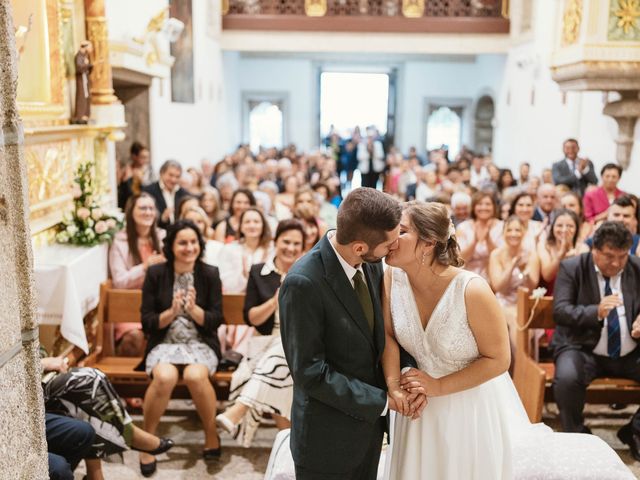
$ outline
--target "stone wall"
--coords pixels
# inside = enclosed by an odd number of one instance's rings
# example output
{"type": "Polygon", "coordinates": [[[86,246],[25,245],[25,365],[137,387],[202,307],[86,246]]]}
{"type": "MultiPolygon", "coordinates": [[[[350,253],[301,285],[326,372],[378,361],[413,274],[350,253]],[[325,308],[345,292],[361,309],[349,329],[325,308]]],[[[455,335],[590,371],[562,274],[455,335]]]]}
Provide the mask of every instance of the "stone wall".
{"type": "Polygon", "coordinates": [[[33,337],[33,332],[37,332],[33,299],[32,256],[28,218],[26,167],[23,154],[23,141],[22,126],[17,111],[16,97],[17,79],[17,62],[10,0],[0,0],[0,44],[4,46],[0,52],[0,176],[0,356],[13,351],[18,351],[0,370],[0,477],[15,479],[43,479],[48,478],[43,405],[40,383],[40,373],[37,336],[33,337]]]}

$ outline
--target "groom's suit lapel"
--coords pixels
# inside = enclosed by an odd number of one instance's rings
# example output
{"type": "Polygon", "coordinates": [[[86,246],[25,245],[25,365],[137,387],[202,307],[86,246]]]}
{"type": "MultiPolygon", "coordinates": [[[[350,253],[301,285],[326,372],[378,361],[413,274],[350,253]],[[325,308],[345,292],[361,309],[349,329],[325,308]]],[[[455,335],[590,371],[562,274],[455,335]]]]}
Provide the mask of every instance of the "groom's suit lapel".
{"type": "MultiPolygon", "coordinates": [[[[374,348],[373,338],[363,311],[356,295],[355,291],[345,273],[326,235],[325,235],[320,243],[320,251],[325,271],[325,280],[332,288],[336,296],[348,312],[360,330],[374,348]]],[[[374,311],[376,301],[372,298],[374,302],[374,311]]]]}

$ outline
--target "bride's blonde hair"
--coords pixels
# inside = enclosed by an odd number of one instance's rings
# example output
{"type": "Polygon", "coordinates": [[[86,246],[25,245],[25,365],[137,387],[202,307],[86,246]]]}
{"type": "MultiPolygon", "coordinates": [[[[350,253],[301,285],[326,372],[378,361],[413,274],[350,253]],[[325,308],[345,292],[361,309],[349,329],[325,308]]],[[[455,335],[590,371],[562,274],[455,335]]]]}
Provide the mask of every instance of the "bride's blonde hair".
{"type": "Polygon", "coordinates": [[[460,254],[460,249],[455,236],[455,230],[446,207],[440,203],[434,202],[411,201],[404,204],[404,209],[417,233],[420,240],[425,241],[432,241],[435,243],[433,261],[436,261],[442,265],[460,267],[464,266],[464,261],[460,254]]]}

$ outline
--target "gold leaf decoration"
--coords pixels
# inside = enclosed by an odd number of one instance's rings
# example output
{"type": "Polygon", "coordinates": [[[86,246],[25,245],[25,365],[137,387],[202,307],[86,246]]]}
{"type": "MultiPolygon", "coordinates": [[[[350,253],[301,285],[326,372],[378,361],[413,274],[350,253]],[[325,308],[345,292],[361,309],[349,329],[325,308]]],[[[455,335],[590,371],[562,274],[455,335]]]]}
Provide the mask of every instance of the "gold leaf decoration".
{"type": "Polygon", "coordinates": [[[578,40],[582,17],[582,0],[568,0],[564,13],[563,22],[562,45],[565,46],[574,44],[578,40]]]}
{"type": "Polygon", "coordinates": [[[619,0],[619,9],[614,12],[618,19],[617,26],[622,29],[626,35],[633,29],[637,29],[636,21],[640,15],[640,0],[619,0]]]}

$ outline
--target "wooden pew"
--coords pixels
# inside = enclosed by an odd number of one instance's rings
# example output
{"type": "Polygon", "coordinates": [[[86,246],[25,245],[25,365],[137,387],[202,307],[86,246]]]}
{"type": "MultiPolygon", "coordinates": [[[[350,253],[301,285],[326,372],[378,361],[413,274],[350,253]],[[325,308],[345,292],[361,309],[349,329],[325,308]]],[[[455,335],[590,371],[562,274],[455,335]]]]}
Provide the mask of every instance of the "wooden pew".
{"type": "MultiPolygon", "coordinates": [[[[514,383],[532,422],[539,422],[541,418],[543,402],[553,401],[553,391],[551,386],[555,370],[554,362],[542,362],[538,363],[533,360],[535,356],[534,345],[531,340],[530,329],[552,329],[556,327],[553,317],[553,296],[544,296],[539,300],[530,323],[526,328],[517,332],[514,377],[514,383]]],[[[638,403],[640,396],[640,384],[632,380],[617,378],[598,378],[591,383],[587,390],[587,402],[599,404],[624,403],[638,403]]],[[[527,323],[536,300],[530,296],[528,289],[520,287],[518,291],[517,308],[517,323],[521,328],[527,323]]]]}
{"type": "MultiPolygon", "coordinates": [[[[95,350],[83,361],[81,365],[97,368],[106,374],[120,395],[124,397],[142,397],[151,380],[144,371],[134,371],[135,367],[141,362],[142,357],[126,357],[116,356],[110,347],[111,335],[114,325],[118,323],[140,323],[141,290],[131,290],[113,289],[109,280],[101,284],[98,311],[98,331],[95,350]]],[[[224,320],[227,325],[245,325],[243,318],[244,295],[223,295],[223,310],[224,320]]],[[[217,372],[213,377],[212,382],[219,399],[227,399],[232,372],[217,372]]],[[[173,392],[172,398],[190,398],[189,392],[181,379],[173,392]]]]}

